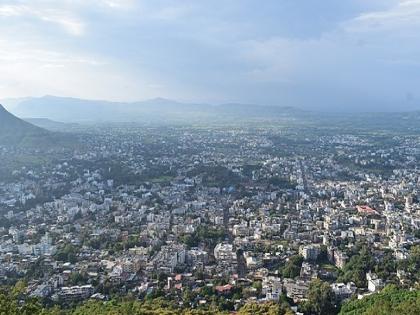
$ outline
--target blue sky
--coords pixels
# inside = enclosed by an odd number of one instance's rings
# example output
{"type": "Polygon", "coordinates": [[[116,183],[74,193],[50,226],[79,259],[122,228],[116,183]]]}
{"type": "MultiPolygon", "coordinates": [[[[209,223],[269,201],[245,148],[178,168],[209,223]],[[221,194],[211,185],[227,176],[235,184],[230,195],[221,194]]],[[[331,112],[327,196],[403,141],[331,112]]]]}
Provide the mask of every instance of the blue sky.
{"type": "Polygon", "coordinates": [[[13,97],[53,95],[98,99],[131,101],[162,97],[183,101],[215,103],[238,102],[332,110],[381,110],[420,109],[420,0],[180,0],[176,1],[154,0],[20,0],[14,1],[0,0],[0,98],[13,97]]]}

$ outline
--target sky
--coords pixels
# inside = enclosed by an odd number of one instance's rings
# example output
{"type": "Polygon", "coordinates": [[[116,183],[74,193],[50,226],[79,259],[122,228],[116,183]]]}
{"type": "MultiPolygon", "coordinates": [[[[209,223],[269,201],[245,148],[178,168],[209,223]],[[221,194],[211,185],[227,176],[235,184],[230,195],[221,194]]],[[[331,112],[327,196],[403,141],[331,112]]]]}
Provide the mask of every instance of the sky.
{"type": "Polygon", "coordinates": [[[0,98],[52,95],[119,101],[134,101],[160,97],[189,102],[212,103],[248,103],[341,111],[380,110],[405,110],[420,109],[420,0],[176,0],[0,0],[0,98]]]}

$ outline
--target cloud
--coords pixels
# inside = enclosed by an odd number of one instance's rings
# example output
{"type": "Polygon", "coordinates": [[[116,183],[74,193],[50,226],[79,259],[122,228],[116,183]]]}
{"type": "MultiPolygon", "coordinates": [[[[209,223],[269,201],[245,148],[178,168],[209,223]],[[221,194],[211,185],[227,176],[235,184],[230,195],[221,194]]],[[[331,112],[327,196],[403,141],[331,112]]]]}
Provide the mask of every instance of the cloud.
{"type": "Polygon", "coordinates": [[[27,13],[27,7],[22,5],[1,5],[0,8],[0,16],[5,17],[9,17],[26,15],[24,14],[27,13]]]}
{"type": "Polygon", "coordinates": [[[420,0],[400,0],[398,4],[386,10],[376,11],[365,13],[350,21],[345,26],[349,32],[387,32],[389,31],[394,32],[402,29],[412,35],[411,28],[420,26],[420,0]]]}
{"type": "Polygon", "coordinates": [[[8,4],[4,5],[0,5],[0,16],[7,18],[17,17],[24,18],[32,17],[43,21],[59,25],[69,34],[76,36],[80,36],[84,34],[85,26],[83,22],[72,14],[70,12],[60,9],[39,6],[35,0],[33,4],[18,4],[14,5],[8,4]]]}
{"type": "Polygon", "coordinates": [[[345,1],[327,0],[314,3],[301,0],[268,0],[261,4],[251,0],[178,1],[170,0],[143,1],[127,0],[21,0],[17,1],[2,1],[0,5],[0,72],[7,73],[8,79],[0,78],[2,88],[0,92],[12,96],[44,93],[130,100],[157,96],[203,102],[226,101],[292,105],[302,107],[321,106],[318,104],[367,104],[404,100],[409,93],[412,105],[419,96],[415,88],[420,82],[418,67],[420,63],[420,0],[363,0],[345,1]]]}
{"type": "Polygon", "coordinates": [[[172,21],[179,21],[179,19],[183,18],[189,15],[193,10],[193,6],[188,4],[186,5],[179,5],[165,6],[161,8],[156,10],[154,14],[152,14],[152,17],[159,20],[172,21]]]}
{"type": "Polygon", "coordinates": [[[153,89],[161,89],[165,88],[165,85],[157,83],[151,83],[147,84],[147,87],[153,89]]]}
{"type": "Polygon", "coordinates": [[[66,53],[44,47],[38,47],[32,43],[20,42],[15,42],[1,39],[0,42],[0,73],[2,73],[0,80],[2,87],[0,91],[1,95],[7,95],[18,96],[22,93],[29,93],[26,95],[34,95],[45,94],[49,90],[61,93],[65,95],[75,88],[81,91],[85,90],[88,86],[92,88],[99,79],[93,80],[92,73],[96,72],[104,76],[103,70],[109,71],[107,62],[97,57],[92,56],[80,55],[73,53],[70,55],[66,53]],[[67,83],[72,80],[72,85],[67,83]],[[89,76],[92,81],[88,81],[89,76]]]}
{"type": "MultiPolygon", "coordinates": [[[[134,7],[135,3],[135,1],[133,0],[103,0],[102,2],[107,6],[114,9],[126,9],[134,7]]],[[[102,1],[97,1],[100,2],[102,1]]]]}

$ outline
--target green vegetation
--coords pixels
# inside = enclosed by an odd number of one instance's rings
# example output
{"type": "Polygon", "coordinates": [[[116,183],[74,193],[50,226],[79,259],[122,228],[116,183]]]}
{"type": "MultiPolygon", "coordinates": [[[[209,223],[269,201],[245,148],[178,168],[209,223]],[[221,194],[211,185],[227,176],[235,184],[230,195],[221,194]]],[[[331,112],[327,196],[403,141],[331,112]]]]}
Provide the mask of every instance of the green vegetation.
{"type": "Polygon", "coordinates": [[[273,176],[275,177],[271,177],[268,182],[269,182],[270,185],[276,186],[280,189],[293,189],[296,187],[297,183],[290,182],[288,179],[277,176],[273,176]]]}
{"type": "MultiPolygon", "coordinates": [[[[5,315],[225,315],[230,314],[226,311],[220,311],[217,306],[212,303],[207,307],[202,309],[196,309],[184,308],[162,298],[146,299],[142,301],[128,299],[119,301],[113,300],[107,302],[95,301],[90,300],[70,309],[63,309],[57,306],[49,308],[45,307],[36,299],[22,299],[22,290],[17,289],[10,291],[4,290],[0,292],[0,314],[5,315]]],[[[293,314],[287,304],[267,303],[258,304],[254,303],[244,305],[238,312],[239,315],[263,314],[274,315],[289,315],[293,314]]]]}
{"type": "Polygon", "coordinates": [[[212,248],[219,242],[223,241],[225,237],[225,232],[223,228],[207,228],[200,225],[194,233],[182,236],[181,241],[189,247],[197,247],[201,242],[212,248]]]}
{"type": "Polygon", "coordinates": [[[240,176],[236,174],[227,168],[223,166],[198,166],[193,170],[188,173],[189,176],[196,176],[201,175],[203,184],[207,186],[213,186],[221,188],[238,185],[241,181],[240,176]]]}
{"type": "Polygon", "coordinates": [[[334,304],[335,297],[333,292],[329,284],[318,279],[314,279],[311,283],[309,288],[308,299],[302,306],[302,308],[306,314],[316,314],[323,315],[336,314],[336,308],[334,304]]]}
{"type": "Polygon", "coordinates": [[[337,272],[338,270],[338,268],[337,267],[333,265],[328,263],[324,263],[323,265],[322,263],[320,267],[325,270],[331,272],[337,272]]]}
{"type": "Polygon", "coordinates": [[[55,259],[59,261],[74,263],[77,261],[77,249],[74,245],[70,244],[67,244],[62,247],[58,249],[58,250],[54,256],[55,259]]]}
{"type": "Polygon", "coordinates": [[[353,300],[343,305],[339,314],[342,315],[391,315],[395,314],[402,315],[415,315],[420,314],[420,290],[411,291],[400,289],[393,285],[389,285],[379,293],[368,296],[360,300],[353,300]]]}
{"type": "Polygon", "coordinates": [[[399,262],[399,269],[403,270],[412,274],[413,283],[415,281],[419,282],[420,280],[420,245],[417,245],[410,248],[410,255],[408,259],[399,262]]]}
{"type": "Polygon", "coordinates": [[[153,183],[161,183],[159,184],[169,183],[172,179],[173,181],[174,176],[162,175],[163,176],[156,177],[151,179],[150,181],[153,183]]]}
{"type": "Polygon", "coordinates": [[[287,262],[285,266],[280,270],[284,278],[294,278],[298,276],[299,276],[301,267],[303,262],[303,258],[302,256],[296,255],[297,256],[292,256],[287,262]]]}
{"type": "Polygon", "coordinates": [[[289,307],[283,304],[270,303],[262,304],[251,303],[246,305],[239,310],[238,315],[280,315],[284,314],[285,315],[290,315],[294,313],[289,309],[289,307]]]}
{"type": "Polygon", "coordinates": [[[375,264],[371,253],[365,245],[360,250],[359,254],[353,255],[343,269],[343,274],[339,277],[338,281],[341,281],[346,283],[350,281],[354,282],[358,287],[366,287],[366,273],[370,270],[372,270],[375,264]]]}
{"type": "Polygon", "coordinates": [[[385,250],[376,261],[373,257],[377,256],[365,246],[357,245],[353,251],[353,255],[343,269],[338,279],[341,282],[347,282],[352,281],[359,287],[366,287],[366,272],[371,271],[388,283],[398,283],[398,279],[396,277],[397,270],[402,270],[406,272],[410,275],[409,280],[406,284],[408,286],[413,286],[420,278],[420,246],[411,246],[409,258],[405,260],[396,261],[391,250],[385,250]]]}

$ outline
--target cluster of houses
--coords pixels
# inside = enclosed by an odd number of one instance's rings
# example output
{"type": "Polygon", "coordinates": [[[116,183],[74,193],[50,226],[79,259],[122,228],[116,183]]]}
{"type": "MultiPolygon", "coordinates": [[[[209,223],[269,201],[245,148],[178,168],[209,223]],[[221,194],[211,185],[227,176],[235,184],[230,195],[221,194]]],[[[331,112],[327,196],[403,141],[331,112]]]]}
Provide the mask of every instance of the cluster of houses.
{"type": "MultiPolygon", "coordinates": [[[[147,294],[162,289],[170,292],[209,287],[217,294],[228,296],[238,286],[248,292],[238,303],[251,299],[265,301],[278,299],[284,293],[297,303],[306,299],[311,281],[316,277],[328,281],[338,300],[380,290],[387,282],[371,271],[366,273],[366,286],[358,287],[351,281],[344,283],[337,280],[340,272],[350,260],[354,245],[363,241],[377,253],[391,251],[396,260],[409,259],[409,246],[420,244],[415,232],[420,228],[420,171],[404,163],[416,156],[405,142],[404,150],[371,148],[365,140],[347,136],[321,137],[307,149],[308,156],[304,158],[301,152],[284,156],[277,154],[270,133],[248,133],[237,131],[191,131],[178,131],[176,143],[164,142],[165,136],[160,134],[151,140],[157,153],[144,152],[146,146],[133,135],[123,141],[109,133],[92,143],[90,152],[76,154],[70,159],[46,169],[20,169],[14,171],[19,181],[0,184],[0,203],[2,224],[0,228],[0,279],[17,280],[23,278],[28,279],[28,294],[65,303],[89,298],[106,299],[110,292],[147,294]],[[93,167],[95,160],[117,160],[135,174],[142,176],[148,169],[161,168],[163,173],[171,171],[171,176],[152,178],[140,183],[126,183],[110,176],[113,166],[93,167]],[[387,177],[358,168],[387,158],[393,172],[387,177]],[[281,270],[293,256],[303,257],[296,276],[284,276],[281,270]],[[219,175],[210,173],[217,165],[230,175],[223,181],[217,182],[219,175]],[[352,168],[339,162],[343,155],[358,167],[352,168]],[[334,153],[324,153],[325,146],[336,148],[334,153]],[[261,283],[261,291],[252,287],[255,282],[261,283]],[[26,207],[30,200],[37,202],[26,207]],[[138,145],[139,153],[132,149],[138,145]],[[398,160],[395,155],[406,157],[398,160]],[[45,195],[52,197],[43,201],[45,195]]],[[[412,276],[401,270],[397,275],[401,281],[412,276]]]]}

